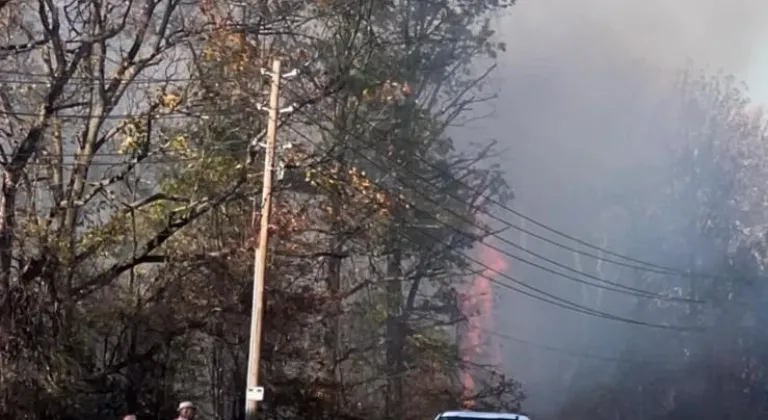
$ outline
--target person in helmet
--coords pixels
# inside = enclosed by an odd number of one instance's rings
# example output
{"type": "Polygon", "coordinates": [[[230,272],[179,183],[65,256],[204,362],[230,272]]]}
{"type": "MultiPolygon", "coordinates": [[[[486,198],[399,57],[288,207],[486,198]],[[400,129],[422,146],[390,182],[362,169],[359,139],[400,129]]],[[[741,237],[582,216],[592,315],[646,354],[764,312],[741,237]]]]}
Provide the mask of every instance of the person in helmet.
{"type": "Polygon", "coordinates": [[[180,403],[177,410],[179,415],[176,420],[194,420],[196,413],[196,407],[191,401],[185,401],[180,403]]]}

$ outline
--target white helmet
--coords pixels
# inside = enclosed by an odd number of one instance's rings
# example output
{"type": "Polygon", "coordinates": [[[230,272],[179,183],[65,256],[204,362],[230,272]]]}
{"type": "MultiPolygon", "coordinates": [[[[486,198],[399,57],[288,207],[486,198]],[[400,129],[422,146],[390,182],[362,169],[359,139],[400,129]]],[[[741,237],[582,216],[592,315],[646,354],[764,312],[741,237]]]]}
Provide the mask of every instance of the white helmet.
{"type": "Polygon", "coordinates": [[[195,405],[190,401],[184,401],[179,404],[177,411],[180,411],[184,409],[196,409],[195,405]]]}

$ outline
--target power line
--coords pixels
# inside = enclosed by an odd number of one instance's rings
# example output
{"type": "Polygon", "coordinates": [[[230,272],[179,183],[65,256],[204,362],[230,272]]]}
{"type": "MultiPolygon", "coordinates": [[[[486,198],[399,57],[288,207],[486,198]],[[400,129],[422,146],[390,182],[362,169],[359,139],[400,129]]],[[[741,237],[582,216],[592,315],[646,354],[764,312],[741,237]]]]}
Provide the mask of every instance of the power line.
{"type": "MultiPolygon", "coordinates": [[[[639,297],[652,297],[667,300],[694,303],[703,303],[697,299],[672,297],[662,295],[603,279],[588,273],[581,272],[561,263],[555,261],[519,245],[498,235],[493,235],[503,242],[528,254],[568,271],[574,272],[602,283],[608,284],[625,290],[639,297]]],[[[485,214],[508,227],[521,231],[531,236],[564,249],[597,259],[634,269],[668,275],[680,275],[677,273],[639,266],[608,259],[562,244],[515,225],[507,220],[503,219],[484,210],[480,210],[485,214]]],[[[593,284],[550,269],[505,251],[494,248],[514,259],[565,278],[587,284],[593,284]]],[[[181,158],[157,159],[141,164],[154,164],[173,163],[198,160],[200,158],[181,158]]],[[[117,166],[129,163],[129,162],[97,162],[92,162],[92,166],[117,166]]],[[[136,116],[128,115],[109,115],[102,118],[122,119],[136,116]]],[[[100,153],[96,156],[126,156],[120,154],[112,153],[100,153]]],[[[85,115],[67,115],[62,118],[89,118],[85,115]]],[[[162,115],[158,117],[188,117],[188,115],[162,115]]],[[[5,114],[36,116],[36,114],[10,113],[5,114]]],[[[61,164],[65,166],[77,166],[76,162],[61,164]]],[[[426,180],[423,176],[413,172],[413,176],[426,180]]],[[[603,287],[603,289],[617,291],[612,287],[603,287]]],[[[464,183],[454,178],[455,181],[469,187],[464,183]]],[[[218,113],[212,115],[221,116],[226,114],[218,113]]],[[[37,162],[30,164],[37,165],[45,165],[37,162]]],[[[424,158],[416,157],[421,160],[428,163],[424,158]]],[[[198,118],[207,118],[207,116],[198,116],[198,118]]],[[[689,278],[692,274],[684,274],[689,278]]],[[[414,190],[421,194],[418,189],[414,190]]],[[[307,114],[303,114],[309,118],[307,114]]]]}
{"type": "MultiPolygon", "coordinates": [[[[613,251],[593,244],[545,224],[508,206],[489,196],[483,198],[505,210],[539,227],[556,235],[574,242],[578,244],[625,261],[619,261],[590,253],[584,251],[553,240],[526,229],[513,224],[507,220],[487,212],[488,216],[510,228],[514,229],[555,246],[592,258],[598,259],[612,264],[659,274],[689,277],[721,278],[709,274],[695,273],[642,260],[613,251]]],[[[149,78],[147,79],[134,79],[133,82],[140,82],[157,83],[170,81],[187,82],[201,80],[201,78],[181,78],[177,79],[149,78]]],[[[225,114],[217,113],[208,115],[174,114],[164,114],[155,118],[210,118],[216,115],[220,116],[225,114]]],[[[41,74],[33,74],[3,70],[0,74],[24,76],[29,77],[49,77],[49,75],[41,74]]],[[[0,112],[0,116],[12,114],[17,116],[36,117],[36,113],[25,113],[21,112],[7,113],[0,112]]],[[[134,117],[132,114],[103,116],[107,119],[122,119],[134,117]]],[[[75,118],[90,119],[90,116],[73,114],[69,115],[60,115],[61,118],[75,118]]],[[[19,83],[26,83],[31,81],[4,81],[0,82],[19,83]]],[[[470,188],[466,183],[454,178],[454,181],[470,188]]],[[[435,165],[418,156],[416,157],[429,165],[435,165]]],[[[80,77],[73,80],[90,80],[86,77],[80,77]]],[[[48,84],[47,80],[38,82],[48,84]]]]}
{"type": "MultiPolygon", "coordinates": [[[[46,86],[52,84],[56,76],[41,74],[28,74],[21,72],[17,72],[0,70],[0,75],[38,78],[42,80],[22,79],[14,79],[4,78],[0,79],[0,85],[4,84],[15,85],[35,85],[46,86]]],[[[168,77],[146,78],[137,78],[129,81],[128,84],[133,85],[143,85],[202,82],[211,81],[202,76],[180,78],[168,77]]],[[[107,84],[112,81],[112,77],[79,77],[73,76],[68,79],[67,85],[80,87],[95,86],[103,83],[107,84]]],[[[253,80],[249,77],[237,78],[232,77],[216,78],[217,82],[234,82],[242,80],[253,80]]]]}
{"type": "MultiPolygon", "coordinates": [[[[610,281],[597,276],[574,269],[556,261],[537,254],[533,254],[550,263],[601,283],[609,285],[605,286],[586,281],[577,277],[562,273],[513,254],[496,246],[481,241],[482,245],[494,250],[510,258],[552,274],[583,284],[601,289],[625,294],[637,297],[687,303],[705,303],[701,300],[664,295],[610,281]]],[[[422,191],[409,185],[398,177],[398,182],[432,203],[438,206],[441,210],[458,217],[461,221],[475,228],[483,230],[483,228],[455,211],[442,205],[422,191]]],[[[437,217],[429,212],[423,211],[426,216],[459,234],[466,236],[472,235],[452,225],[442,221],[437,217]]],[[[349,148],[356,154],[372,164],[382,168],[372,160],[356,149],[349,148]]],[[[490,235],[512,246],[522,248],[518,245],[496,234],[490,235]]],[[[411,207],[418,209],[413,203],[405,202],[411,207]]]]}
{"type": "MultiPolygon", "coordinates": [[[[431,240],[434,244],[442,246],[455,255],[459,256],[483,269],[483,272],[476,275],[505,288],[530,297],[534,299],[576,312],[628,324],[683,332],[701,331],[705,329],[698,327],[691,327],[657,324],[623,317],[588,307],[560,297],[528,284],[514,277],[489,266],[474,258],[447,245],[434,235],[424,232],[420,232],[431,240]],[[485,274],[486,270],[507,280],[512,284],[502,282],[485,274]]],[[[398,236],[415,243],[412,239],[408,238],[406,234],[400,231],[395,231],[398,236]]]]}
{"type": "MultiPolygon", "coordinates": [[[[231,146],[241,146],[253,140],[239,139],[217,139],[216,143],[207,145],[203,147],[196,147],[195,145],[183,146],[182,149],[199,153],[214,152],[229,150],[231,146]]],[[[38,154],[39,158],[49,159],[53,160],[67,158],[77,158],[82,155],[76,152],[64,153],[54,153],[47,152],[38,154]]],[[[150,151],[150,158],[155,154],[154,156],[159,156],[182,160],[193,159],[191,160],[203,159],[207,156],[188,157],[178,156],[174,157],[159,155],[159,153],[171,152],[175,151],[171,147],[166,146],[156,150],[150,151]]],[[[94,158],[112,157],[117,158],[131,158],[131,152],[122,152],[98,151],[93,154],[94,158]]]]}
{"type": "MultiPolygon", "coordinates": [[[[581,250],[558,242],[516,225],[487,211],[483,211],[488,216],[510,228],[520,231],[538,239],[567,250],[610,263],[635,269],[667,275],[678,275],[687,277],[696,276],[715,278],[714,276],[701,274],[694,274],[648,262],[622,255],[594,245],[550,227],[505,205],[490,197],[485,196],[488,201],[542,228],[580,244],[600,251],[606,254],[622,258],[628,261],[632,261],[643,265],[637,265],[610,259],[581,250]]],[[[241,112],[225,113],[221,111],[207,115],[179,114],[165,114],[155,115],[154,118],[196,118],[205,119],[217,116],[237,115],[241,112]]],[[[504,238],[499,238],[504,242],[529,254],[569,271],[578,271],[549,259],[511,242],[504,238]]],[[[129,114],[118,115],[114,114],[99,117],[105,119],[119,119],[134,118],[141,115],[129,114]]],[[[19,112],[0,112],[0,115],[9,115],[35,117],[39,114],[19,112]]],[[[69,114],[71,115],[59,115],[60,118],[83,119],[90,119],[91,117],[87,115],[69,114]]],[[[421,157],[417,156],[419,160],[437,169],[434,164],[421,157]]],[[[604,282],[609,282],[588,274],[579,272],[582,275],[604,282]]],[[[470,188],[467,184],[453,177],[453,181],[470,188]]],[[[618,284],[618,287],[630,290],[628,286],[618,284]]],[[[113,165],[110,163],[99,163],[96,165],[113,165]]],[[[637,288],[636,293],[645,293],[637,288]]],[[[510,258],[520,259],[516,255],[510,258]]],[[[418,177],[424,178],[418,174],[413,175],[418,177]]],[[[318,127],[323,126],[317,123],[318,127]]],[[[306,113],[303,114],[309,118],[306,113]]]]}
{"type": "MultiPolygon", "coordinates": [[[[116,168],[128,165],[135,165],[145,167],[149,166],[178,164],[190,162],[200,162],[212,157],[212,155],[188,156],[173,156],[166,154],[174,151],[161,149],[151,151],[148,156],[139,159],[128,152],[124,153],[114,152],[98,152],[93,155],[94,160],[88,163],[88,167],[107,167],[116,168]]],[[[25,164],[29,168],[73,168],[81,165],[77,160],[82,156],[77,153],[66,153],[60,154],[42,153],[25,164]]],[[[249,140],[234,139],[226,139],[202,148],[189,147],[188,149],[197,153],[222,152],[229,151],[231,146],[238,146],[249,143],[249,140]]]]}
{"type": "MultiPolygon", "coordinates": [[[[605,286],[584,280],[580,278],[557,271],[543,265],[533,262],[495,246],[482,242],[483,245],[516,260],[550,273],[579,283],[610,291],[626,294],[637,297],[689,303],[705,303],[700,300],[689,298],[664,295],[610,281],[597,276],[574,269],[554,260],[533,252],[529,253],[551,264],[607,285],[605,286]]],[[[444,211],[453,215],[473,227],[481,230],[485,229],[457,212],[440,204],[426,193],[404,181],[402,177],[395,177],[398,182],[428,201],[438,206],[444,211]]],[[[423,211],[427,217],[464,236],[471,236],[471,234],[444,222],[429,212],[423,211]]],[[[348,149],[376,167],[381,170],[383,167],[360,151],[347,145],[348,149]]],[[[491,233],[490,236],[494,237],[513,247],[525,250],[524,248],[496,234],[491,233]]],[[[407,203],[410,207],[417,208],[413,203],[407,203]]],[[[419,174],[411,173],[407,174],[419,177],[419,174]]],[[[454,198],[459,198],[449,193],[448,195],[454,198]]]]}
{"type": "MultiPolygon", "coordinates": [[[[459,252],[456,254],[474,263],[486,270],[490,271],[524,288],[533,291],[530,292],[508,284],[499,281],[481,273],[480,275],[493,283],[538,300],[566,309],[602,318],[633,324],[665,329],[687,331],[700,330],[696,328],[680,327],[649,323],[641,321],[621,317],[608,313],[597,310],[572,302],[529,285],[517,279],[488,266],[464,253],[459,252]],[[541,294],[543,296],[539,296],[533,293],[541,294]]],[[[446,246],[440,239],[428,234],[436,243],[446,246]]],[[[413,241],[401,232],[396,232],[407,240],[413,241]]],[[[388,190],[377,183],[377,187],[384,191],[388,190]]],[[[290,128],[301,136],[305,136],[297,130],[290,128]]],[[[449,247],[449,252],[457,252],[449,247]]],[[[460,234],[466,235],[466,233],[459,231],[460,234]]]]}
{"type": "MultiPolygon", "coordinates": [[[[223,112],[219,111],[215,112],[195,114],[191,112],[175,111],[175,113],[159,113],[153,112],[149,113],[107,114],[96,116],[95,117],[87,114],[64,114],[54,113],[51,118],[73,119],[82,120],[90,120],[95,118],[101,120],[121,120],[135,118],[145,118],[150,117],[155,120],[160,119],[200,119],[205,120],[217,117],[242,115],[244,111],[240,110],[236,111],[223,112]]],[[[22,117],[29,118],[36,118],[40,117],[39,113],[19,111],[0,111],[0,116],[22,117]]]]}
{"type": "MultiPolygon", "coordinates": [[[[637,297],[687,303],[703,303],[703,301],[689,298],[664,295],[610,281],[588,273],[574,269],[556,261],[537,254],[535,255],[554,265],[570,270],[580,275],[608,285],[606,286],[587,281],[577,277],[563,273],[513,254],[496,246],[482,242],[482,245],[501,253],[506,256],[554,275],[583,284],[602,289],[637,297]]],[[[406,183],[402,178],[395,177],[398,182],[437,206],[443,211],[453,215],[463,222],[477,229],[484,230],[483,228],[459,213],[441,204],[424,192],[406,183]]],[[[427,218],[435,221],[461,235],[471,237],[471,234],[441,220],[430,212],[421,210],[427,218]]],[[[378,168],[383,169],[381,165],[377,163],[355,148],[349,147],[346,148],[378,168]]],[[[501,240],[507,244],[518,247],[518,245],[496,234],[489,235],[501,240]]],[[[411,208],[419,209],[414,203],[406,202],[411,208]]]]}
{"type": "Polygon", "coordinates": [[[500,338],[505,341],[524,345],[542,350],[567,356],[567,357],[613,363],[622,363],[627,362],[645,364],[677,364],[681,361],[670,359],[644,359],[628,357],[614,356],[603,355],[595,352],[580,352],[560,347],[544,344],[529,340],[520,338],[510,335],[488,330],[481,330],[483,333],[500,338]]]}
{"type": "MultiPolygon", "coordinates": [[[[182,78],[166,77],[150,78],[137,78],[130,80],[129,84],[151,84],[174,83],[185,83],[206,81],[205,77],[186,77],[182,78]]],[[[68,85],[87,86],[97,85],[101,83],[108,83],[112,81],[112,77],[99,77],[73,76],[67,79],[78,83],[68,83],[68,85]]],[[[4,70],[0,70],[0,75],[45,79],[55,79],[55,75],[49,75],[41,73],[35,74],[4,70]]],[[[16,79],[0,79],[0,84],[19,84],[48,85],[53,82],[50,80],[36,80],[26,79],[22,80],[16,79]]],[[[218,81],[233,81],[238,80],[238,78],[217,78],[218,81]]]]}
{"type": "MultiPolygon", "coordinates": [[[[633,325],[644,326],[653,328],[683,332],[701,332],[705,328],[657,324],[619,316],[606,312],[587,307],[568,300],[542,290],[485,264],[478,260],[464,253],[452,249],[434,235],[425,232],[420,232],[428,237],[434,243],[448,248],[449,252],[461,257],[483,269],[503,278],[517,286],[502,282],[483,273],[477,275],[489,281],[502,287],[547,303],[569,310],[606,319],[633,325]],[[519,288],[520,287],[530,290],[529,292],[519,288]],[[538,296],[533,293],[539,293],[542,296],[538,296]]],[[[408,240],[410,240],[405,233],[398,230],[396,234],[408,240]]],[[[380,186],[383,191],[388,191],[380,186]]]]}
{"type": "MultiPolygon", "coordinates": [[[[689,278],[698,277],[718,279],[723,277],[709,274],[691,272],[671,267],[668,267],[621,254],[590,243],[551,227],[500,202],[489,195],[483,195],[479,197],[543,229],[587,247],[630,262],[623,262],[586,252],[542,236],[516,225],[485,210],[481,210],[484,214],[510,228],[526,233],[533,237],[567,250],[605,262],[638,270],[667,275],[672,275],[689,278]]],[[[444,173],[444,170],[420,156],[414,154],[415,158],[436,170],[444,173]]],[[[469,189],[473,187],[452,176],[450,180],[469,189]]],[[[305,113],[301,113],[309,120],[313,121],[316,126],[323,127],[317,120],[305,113]]],[[[414,176],[429,182],[424,176],[410,171],[414,176]]],[[[359,121],[374,129],[376,128],[372,123],[365,121],[359,121]]]]}
{"type": "MultiPolygon", "coordinates": [[[[52,117],[67,119],[77,119],[90,120],[94,118],[101,120],[109,120],[137,118],[168,119],[210,119],[215,117],[230,116],[236,116],[244,114],[244,109],[241,107],[233,110],[227,111],[220,110],[212,112],[193,113],[192,111],[173,111],[174,113],[141,112],[137,113],[119,114],[110,114],[100,115],[95,117],[87,114],[63,114],[56,111],[52,117]]],[[[292,106],[297,109],[312,105],[341,90],[345,83],[338,77],[329,79],[328,83],[318,87],[318,94],[303,100],[295,102],[292,106]]],[[[0,116],[5,116],[35,118],[41,117],[38,112],[19,111],[0,111],[0,116]]],[[[258,107],[254,107],[254,110],[258,111],[258,107]]],[[[307,95],[300,95],[303,97],[307,95]]]]}
{"type": "MultiPolygon", "coordinates": [[[[461,251],[456,251],[451,245],[445,244],[440,238],[423,231],[421,233],[426,236],[436,245],[440,245],[450,252],[482,268],[482,272],[476,275],[502,287],[544,302],[572,311],[619,322],[635,325],[675,331],[703,331],[701,327],[690,327],[656,324],[623,317],[581,305],[535,287],[485,264],[461,251]],[[507,280],[513,284],[505,283],[491,277],[483,272],[490,272],[507,280]]],[[[386,192],[390,197],[394,197],[399,201],[414,208],[419,208],[410,203],[406,202],[399,198],[398,195],[374,181],[368,180],[382,191],[386,192]]],[[[399,229],[394,232],[408,242],[418,244],[399,229]]],[[[288,127],[301,135],[298,131],[288,127]]]]}

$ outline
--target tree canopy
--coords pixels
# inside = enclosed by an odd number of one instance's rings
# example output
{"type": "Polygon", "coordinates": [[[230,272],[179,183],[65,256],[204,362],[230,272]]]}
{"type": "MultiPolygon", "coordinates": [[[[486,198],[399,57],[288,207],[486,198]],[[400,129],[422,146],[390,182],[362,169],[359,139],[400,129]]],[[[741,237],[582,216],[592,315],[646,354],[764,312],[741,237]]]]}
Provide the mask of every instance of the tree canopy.
{"type": "Polygon", "coordinates": [[[280,99],[294,109],[280,117],[277,181],[271,229],[261,369],[267,393],[261,410],[264,418],[422,418],[471,398],[489,406],[518,407],[522,397],[519,383],[470,367],[491,380],[467,397],[457,379],[459,369],[469,369],[459,356],[455,327],[464,320],[457,297],[474,271],[466,257],[487,232],[475,217],[484,207],[481,196],[506,201],[511,195],[499,168],[482,163],[493,151],[492,146],[456,147],[449,129],[471,116],[471,105],[492,99],[477,60],[494,56],[505,47],[496,41],[488,19],[512,1],[337,1],[241,2],[236,5],[208,1],[192,4],[176,0],[55,2],[1,1],[0,86],[2,185],[0,201],[0,417],[19,419],[97,419],[132,412],[148,418],[170,418],[179,399],[195,399],[206,417],[237,419],[243,410],[254,247],[261,182],[269,75],[263,72],[276,57],[299,76],[284,83],[280,99]]]}

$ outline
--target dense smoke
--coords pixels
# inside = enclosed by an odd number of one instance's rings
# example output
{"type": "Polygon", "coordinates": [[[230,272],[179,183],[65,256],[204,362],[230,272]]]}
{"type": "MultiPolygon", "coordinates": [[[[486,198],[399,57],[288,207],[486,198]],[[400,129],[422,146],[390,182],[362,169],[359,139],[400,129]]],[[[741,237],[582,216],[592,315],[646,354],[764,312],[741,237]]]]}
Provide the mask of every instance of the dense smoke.
{"type": "MultiPolygon", "coordinates": [[[[601,0],[578,2],[562,0],[531,0],[518,3],[498,22],[509,48],[499,72],[501,95],[492,121],[471,131],[473,137],[494,137],[506,151],[504,165],[517,196],[513,207],[552,226],[599,245],[668,265],[688,267],[687,250],[661,250],[653,239],[665,235],[660,226],[660,232],[633,232],[640,224],[625,209],[628,202],[658,200],[657,189],[673,176],[677,163],[674,152],[684,145],[674,129],[676,108],[671,87],[683,68],[719,70],[729,74],[746,74],[759,41],[767,34],[768,3],[751,1],[654,1],[636,2],[601,0]]],[[[497,291],[496,322],[501,333],[580,354],[618,356],[640,327],[574,313],[506,291],[497,291]]],[[[582,358],[524,343],[506,340],[502,352],[506,369],[521,380],[529,397],[526,408],[534,413],[549,414],[586,387],[611,380],[615,367],[609,362],[582,358]]],[[[580,285],[510,259],[508,273],[528,283],[583,304],[626,317],[634,316],[637,299],[580,285]]],[[[503,237],[583,271],[619,281],[626,278],[626,270],[555,248],[511,229],[503,237]]],[[[679,220],[665,220],[666,226],[682,223],[694,213],[693,205],[678,210],[679,220]]],[[[638,356],[651,358],[655,343],[644,343],[638,356]]],[[[522,222],[509,213],[499,215],[518,225],[522,222]]],[[[675,334],[658,332],[658,340],[670,340],[675,334]]],[[[517,255],[535,259],[510,248],[517,255]]]]}

